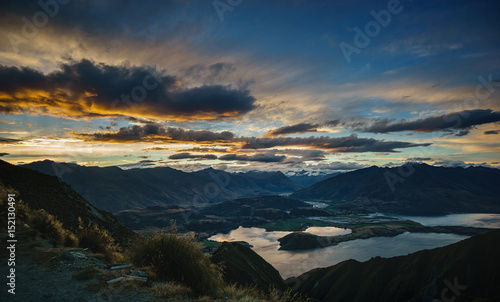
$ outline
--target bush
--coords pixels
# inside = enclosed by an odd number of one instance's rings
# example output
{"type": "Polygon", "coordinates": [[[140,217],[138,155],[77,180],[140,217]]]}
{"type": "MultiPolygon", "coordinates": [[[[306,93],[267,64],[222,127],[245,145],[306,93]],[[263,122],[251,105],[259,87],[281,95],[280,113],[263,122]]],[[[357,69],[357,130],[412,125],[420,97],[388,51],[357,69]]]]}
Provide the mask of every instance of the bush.
{"type": "Polygon", "coordinates": [[[210,262],[209,258],[203,254],[200,246],[194,241],[193,237],[182,237],[175,233],[163,233],[146,237],[139,238],[135,244],[131,247],[129,256],[132,263],[138,266],[151,266],[156,275],[160,280],[173,281],[189,286],[196,294],[214,295],[222,284],[222,278],[220,268],[210,262]]]}
{"type": "Polygon", "coordinates": [[[79,218],[79,230],[78,232],[79,246],[83,248],[88,248],[94,253],[104,254],[104,260],[108,262],[115,262],[121,260],[121,256],[119,252],[118,253],[119,248],[114,239],[106,230],[102,229],[97,225],[93,225],[89,223],[87,226],[84,226],[83,221],[79,218]]]}
{"type": "Polygon", "coordinates": [[[42,209],[38,211],[31,213],[29,221],[33,226],[34,228],[47,237],[55,242],[56,245],[73,246],[78,246],[78,238],[71,232],[65,229],[60,221],[56,219],[53,215],[49,214],[42,209]]]}

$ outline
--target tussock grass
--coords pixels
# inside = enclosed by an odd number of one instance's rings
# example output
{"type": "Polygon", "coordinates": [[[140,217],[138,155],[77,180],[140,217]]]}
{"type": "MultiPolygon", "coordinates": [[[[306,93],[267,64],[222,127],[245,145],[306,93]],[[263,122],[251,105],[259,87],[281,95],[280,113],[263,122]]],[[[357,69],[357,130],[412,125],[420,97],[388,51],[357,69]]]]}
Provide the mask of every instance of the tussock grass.
{"type": "Polygon", "coordinates": [[[85,226],[80,218],[79,220],[80,223],[78,232],[79,244],[80,247],[90,249],[93,253],[98,254],[102,254],[105,261],[110,262],[114,262],[121,261],[123,258],[119,250],[120,250],[118,245],[113,238],[106,230],[102,229],[97,225],[87,224],[85,226]]]}
{"type": "Polygon", "coordinates": [[[34,212],[30,215],[29,221],[33,226],[37,230],[44,235],[50,239],[53,240],[56,245],[62,246],[66,246],[71,247],[78,246],[79,241],[77,237],[71,232],[65,229],[60,221],[53,216],[49,214],[43,210],[38,211],[34,212]]]}
{"type": "Polygon", "coordinates": [[[174,231],[170,233],[163,233],[140,238],[137,241],[130,249],[129,257],[132,263],[139,266],[150,266],[159,280],[172,281],[188,286],[198,295],[215,295],[217,291],[223,284],[221,271],[219,267],[210,262],[209,258],[203,253],[200,245],[195,242],[192,236],[181,237],[174,231]]]}

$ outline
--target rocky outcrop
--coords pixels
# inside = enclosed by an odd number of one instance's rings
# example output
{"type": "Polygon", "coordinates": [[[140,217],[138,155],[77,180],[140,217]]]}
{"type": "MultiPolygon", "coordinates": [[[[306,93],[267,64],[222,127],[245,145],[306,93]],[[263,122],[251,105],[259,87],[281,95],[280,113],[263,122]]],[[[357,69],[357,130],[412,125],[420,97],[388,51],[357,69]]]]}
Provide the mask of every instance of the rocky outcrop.
{"type": "Polygon", "coordinates": [[[393,237],[401,234],[405,232],[426,233],[451,233],[472,236],[492,230],[485,228],[478,228],[458,226],[441,226],[431,227],[423,226],[416,223],[407,225],[376,225],[354,228],[350,234],[335,236],[319,236],[304,232],[295,232],[278,239],[280,243],[280,250],[303,250],[319,248],[336,245],[342,242],[359,239],[366,239],[374,237],[393,237]]]}
{"type": "Polygon", "coordinates": [[[294,232],[287,235],[277,240],[280,242],[280,250],[303,250],[319,248],[324,247],[331,245],[329,241],[329,237],[325,237],[319,236],[304,232],[294,232]]]}
{"type": "Polygon", "coordinates": [[[222,264],[224,271],[224,278],[227,282],[250,286],[254,286],[263,291],[268,291],[272,287],[283,291],[289,287],[284,282],[279,273],[276,269],[248,247],[234,242],[224,242],[212,256],[211,261],[217,264],[222,264]]]}

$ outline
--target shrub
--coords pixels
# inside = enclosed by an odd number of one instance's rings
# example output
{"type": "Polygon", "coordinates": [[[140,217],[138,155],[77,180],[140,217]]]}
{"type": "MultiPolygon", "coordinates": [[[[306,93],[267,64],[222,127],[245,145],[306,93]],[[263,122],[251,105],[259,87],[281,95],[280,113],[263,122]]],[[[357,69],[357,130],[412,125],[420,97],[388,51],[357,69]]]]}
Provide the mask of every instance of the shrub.
{"type": "Polygon", "coordinates": [[[182,237],[175,233],[163,233],[146,237],[139,238],[130,250],[130,259],[135,265],[142,266],[151,266],[157,277],[162,280],[178,282],[188,286],[197,294],[214,295],[222,284],[222,280],[220,268],[210,262],[209,258],[203,254],[201,247],[194,241],[193,237],[182,237]]]}
{"type": "Polygon", "coordinates": [[[113,262],[121,260],[121,256],[119,252],[119,248],[114,239],[106,230],[102,229],[97,225],[87,224],[87,226],[84,226],[83,221],[79,218],[79,230],[78,232],[79,246],[83,248],[88,248],[94,253],[99,253],[104,255],[104,260],[108,262],[113,262]]]}
{"type": "Polygon", "coordinates": [[[65,229],[60,221],[52,215],[47,213],[44,209],[37,211],[33,211],[30,216],[29,221],[33,226],[37,230],[44,235],[55,242],[56,245],[74,246],[78,246],[78,238],[71,232],[65,229]]]}

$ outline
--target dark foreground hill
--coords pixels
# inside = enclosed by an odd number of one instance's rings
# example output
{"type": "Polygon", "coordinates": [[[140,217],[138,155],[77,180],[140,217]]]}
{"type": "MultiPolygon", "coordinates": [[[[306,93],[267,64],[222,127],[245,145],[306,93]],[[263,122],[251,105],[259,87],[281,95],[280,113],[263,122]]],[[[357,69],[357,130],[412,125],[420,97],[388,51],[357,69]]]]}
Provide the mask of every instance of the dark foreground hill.
{"type": "Polygon", "coordinates": [[[238,243],[234,242],[224,242],[211,257],[212,262],[222,265],[224,268],[224,277],[227,282],[236,283],[240,285],[256,287],[258,290],[267,291],[271,287],[281,290],[286,290],[288,287],[277,270],[260,256],[249,248],[238,243]]]}
{"type": "Polygon", "coordinates": [[[58,176],[86,199],[98,208],[113,212],[140,207],[177,204],[175,205],[186,205],[235,199],[237,195],[219,186],[215,191],[211,181],[193,174],[166,167],[123,170],[117,167],[109,167],[81,166],[74,164],[61,164],[46,160],[39,162],[34,162],[24,166],[26,167],[50,175],[58,176]]]}
{"type": "Polygon", "coordinates": [[[348,260],[331,267],[312,270],[293,280],[287,279],[300,292],[306,294],[311,298],[323,301],[474,301],[500,301],[500,260],[498,256],[500,252],[500,230],[473,237],[445,247],[421,251],[405,256],[390,258],[383,258],[377,257],[363,263],[353,260],[348,260]]]}
{"type": "Polygon", "coordinates": [[[334,201],[340,208],[372,212],[383,212],[420,215],[442,214],[451,212],[460,213],[500,213],[500,170],[482,167],[454,168],[437,167],[424,164],[414,164],[393,168],[380,168],[375,166],[338,175],[296,192],[290,197],[302,199],[334,201]]]}
{"type": "Polygon", "coordinates": [[[78,229],[80,217],[85,225],[91,224],[97,225],[107,231],[120,242],[124,242],[133,237],[133,232],[122,226],[111,213],[98,209],[83,198],[68,185],[53,176],[48,175],[29,169],[12,165],[4,161],[0,161],[0,185],[14,190],[18,192],[16,200],[21,201],[34,210],[44,210],[61,221],[64,227],[73,231],[78,229]]]}

